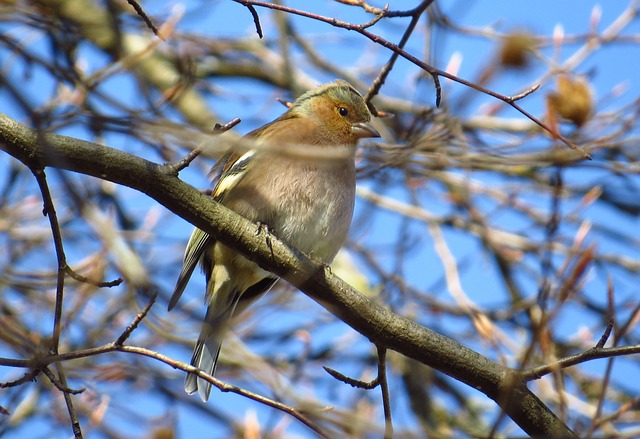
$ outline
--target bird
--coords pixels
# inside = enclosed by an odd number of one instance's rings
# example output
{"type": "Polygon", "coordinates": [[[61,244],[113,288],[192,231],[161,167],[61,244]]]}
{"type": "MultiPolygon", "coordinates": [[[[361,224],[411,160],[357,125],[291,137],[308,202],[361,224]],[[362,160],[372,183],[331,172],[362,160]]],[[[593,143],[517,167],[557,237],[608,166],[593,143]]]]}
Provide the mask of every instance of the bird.
{"type": "MultiPolygon", "coordinates": [[[[356,183],[355,152],[359,139],[381,137],[371,123],[371,114],[361,94],[350,84],[342,79],[303,93],[281,116],[244,136],[240,143],[250,147],[232,147],[213,167],[213,199],[249,220],[266,227],[274,236],[315,260],[328,265],[345,242],[353,215],[356,183]]],[[[196,266],[200,264],[206,279],[205,303],[207,310],[190,364],[213,377],[224,334],[229,328],[230,320],[272,287],[279,279],[201,230],[195,227],[186,247],[181,271],[168,307],[169,312],[176,306],[196,266]]],[[[190,394],[198,392],[204,403],[209,399],[212,384],[196,375],[188,373],[185,382],[185,391],[190,394]]]]}

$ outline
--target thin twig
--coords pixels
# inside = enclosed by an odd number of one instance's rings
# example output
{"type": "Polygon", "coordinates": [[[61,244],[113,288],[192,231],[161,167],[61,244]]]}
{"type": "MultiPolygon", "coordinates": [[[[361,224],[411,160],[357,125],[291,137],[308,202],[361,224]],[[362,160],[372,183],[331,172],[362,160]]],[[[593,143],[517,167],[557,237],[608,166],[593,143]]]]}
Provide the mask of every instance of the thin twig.
{"type": "MultiPolygon", "coordinates": [[[[79,419],[73,404],[72,395],[70,392],[63,391],[62,393],[66,404],[68,413],[71,421],[72,429],[75,439],[82,439],[83,437],[82,431],[79,419]]],[[[55,363],[56,372],[57,372],[61,387],[65,389],[68,389],[66,378],[64,371],[63,365],[60,363],[55,363]]]]}
{"type": "Polygon", "coordinates": [[[99,281],[90,279],[78,273],[68,266],[68,265],[64,267],[64,272],[76,281],[84,283],[98,287],[105,287],[109,288],[114,287],[119,285],[123,282],[123,278],[118,278],[112,281],[99,281]]]}
{"type": "Polygon", "coordinates": [[[384,439],[390,439],[393,437],[393,427],[391,411],[390,396],[386,370],[386,348],[376,345],[378,356],[378,378],[381,389],[385,422],[385,432],[384,439]]]}
{"type": "MultiPolygon", "coordinates": [[[[590,439],[595,431],[595,426],[597,422],[601,417],[609,386],[613,369],[614,358],[608,358],[607,365],[600,389],[600,390],[596,412],[592,418],[591,423],[587,432],[586,437],[590,439]]],[[[596,348],[603,348],[609,337],[614,326],[614,308],[615,302],[613,282],[612,278],[609,276],[608,280],[607,291],[609,320],[607,326],[602,336],[596,345],[596,348]]],[[[616,334],[613,341],[613,345],[616,346],[620,337],[620,334],[616,334]]]]}
{"type": "Polygon", "coordinates": [[[56,212],[49,188],[46,179],[44,168],[30,168],[35,177],[41,192],[44,206],[43,210],[43,214],[48,217],[53,237],[54,244],[58,265],[57,273],[56,296],[54,315],[54,323],[51,346],[50,347],[51,353],[57,353],[59,343],[61,326],[63,297],[66,261],[63,245],[61,232],[56,212]]]}
{"type": "Polygon", "coordinates": [[[375,388],[379,383],[379,377],[377,377],[373,380],[368,382],[355,379],[347,376],[333,369],[323,365],[323,369],[333,377],[338,380],[343,382],[353,387],[368,390],[375,388]]]}
{"type": "Polygon", "coordinates": [[[71,394],[76,395],[82,393],[87,389],[83,387],[77,390],[69,388],[65,385],[63,385],[59,378],[57,378],[53,372],[47,367],[43,367],[41,370],[44,375],[48,377],[50,381],[56,388],[62,392],[71,394]]]}
{"type": "Polygon", "coordinates": [[[380,385],[382,397],[385,422],[385,431],[384,438],[389,439],[393,437],[393,426],[392,422],[390,398],[386,370],[386,348],[376,345],[378,357],[378,368],[377,377],[373,380],[368,382],[355,379],[347,376],[327,366],[323,366],[324,370],[336,379],[356,388],[370,390],[380,385]]]}
{"type": "Polygon", "coordinates": [[[524,98],[536,91],[540,88],[540,84],[535,84],[535,85],[517,95],[512,96],[511,99],[513,101],[519,100],[524,98]]]}
{"type": "Polygon", "coordinates": [[[637,412],[637,408],[640,403],[640,397],[636,397],[628,401],[623,404],[614,412],[607,416],[598,419],[594,421],[592,429],[594,431],[600,427],[604,424],[612,421],[619,418],[622,415],[629,412],[637,412]]]}
{"type": "Polygon", "coordinates": [[[640,353],[640,345],[632,345],[628,346],[615,347],[599,349],[594,347],[582,353],[567,357],[549,364],[524,371],[520,374],[525,381],[529,381],[539,379],[548,374],[558,370],[570,367],[596,359],[607,358],[622,356],[626,356],[640,353]]]}
{"type": "Polygon", "coordinates": [[[259,16],[254,6],[250,4],[246,4],[241,2],[250,12],[253,18],[254,23],[256,28],[256,31],[260,39],[264,38],[263,37],[263,32],[262,30],[259,16]]]}
{"type": "Polygon", "coordinates": [[[137,1],[133,0],[127,0],[128,3],[133,7],[135,11],[142,19],[150,30],[158,37],[164,41],[165,39],[159,32],[158,30],[151,20],[144,11],[137,1]]]}
{"type": "Polygon", "coordinates": [[[237,125],[241,122],[240,118],[236,117],[227,123],[223,125],[222,125],[218,123],[215,124],[212,130],[212,134],[216,135],[221,134],[231,129],[237,125]]]}
{"type": "Polygon", "coordinates": [[[139,324],[146,316],[151,309],[155,302],[158,294],[156,291],[151,296],[146,306],[136,316],[132,322],[123,332],[114,343],[120,347],[128,339],[132,332],[136,329],[139,324]]]}
{"type": "MultiPolygon", "coordinates": [[[[44,206],[43,213],[49,218],[50,226],[52,232],[58,265],[57,273],[56,294],[54,316],[54,324],[51,344],[49,350],[51,354],[57,354],[61,331],[63,296],[64,291],[65,271],[67,264],[63,246],[61,231],[54,205],[48,185],[43,167],[30,168],[35,177],[41,192],[44,206]]],[[[73,404],[71,392],[63,391],[65,401],[71,422],[75,439],[82,439],[83,436],[79,420],[73,404]]],[[[59,388],[68,389],[64,372],[63,366],[58,363],[56,369],[60,384],[59,388]]],[[[57,380],[51,380],[55,384],[57,380]]],[[[45,368],[41,369],[46,373],[45,368]]]]}
{"type": "MultiPolygon", "coordinates": [[[[40,369],[30,369],[20,378],[12,381],[6,382],[0,382],[0,388],[7,388],[16,387],[25,384],[25,383],[35,381],[37,376],[40,374],[40,369]]],[[[0,358],[0,364],[7,366],[14,366],[11,364],[6,364],[5,361],[10,359],[4,359],[0,358]]],[[[25,360],[13,360],[20,363],[25,363],[25,360]]],[[[18,367],[29,367],[27,366],[15,366],[18,367]]]]}
{"type": "Polygon", "coordinates": [[[191,162],[201,154],[204,149],[202,146],[198,146],[198,147],[189,152],[184,158],[177,162],[167,165],[167,167],[177,173],[189,166],[191,162]]]}
{"type": "Polygon", "coordinates": [[[596,345],[597,350],[598,349],[602,349],[608,340],[611,334],[612,330],[614,326],[614,319],[613,317],[609,319],[607,326],[603,334],[600,339],[596,345]]]}
{"type": "MultiPolygon", "coordinates": [[[[201,145],[188,153],[184,158],[177,162],[167,164],[166,168],[173,172],[177,175],[180,171],[189,166],[191,162],[201,154],[204,149],[201,145]]],[[[212,135],[218,135],[223,133],[231,129],[237,125],[241,122],[241,118],[235,118],[227,123],[223,125],[216,123],[212,130],[212,135]]]]}
{"type": "Polygon", "coordinates": [[[373,26],[383,18],[384,18],[389,9],[389,4],[387,3],[381,12],[375,16],[372,20],[366,23],[359,25],[360,29],[366,29],[373,26]]]}

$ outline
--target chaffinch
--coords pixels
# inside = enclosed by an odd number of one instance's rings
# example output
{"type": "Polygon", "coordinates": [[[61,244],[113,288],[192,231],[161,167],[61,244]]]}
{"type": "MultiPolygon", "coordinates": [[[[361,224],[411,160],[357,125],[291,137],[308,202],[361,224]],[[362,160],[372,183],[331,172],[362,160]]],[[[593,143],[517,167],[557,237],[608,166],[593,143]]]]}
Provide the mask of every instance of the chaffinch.
{"type": "MultiPolygon", "coordinates": [[[[358,139],[380,136],[370,123],[371,115],[361,94],[347,82],[338,80],[305,93],[280,117],[245,136],[243,143],[251,146],[245,149],[233,148],[214,165],[214,199],[251,221],[265,225],[282,241],[321,262],[330,263],[346,239],[353,212],[355,196],[355,150],[358,139]]],[[[186,247],[182,269],[169,305],[169,310],[174,308],[197,264],[201,264],[207,283],[205,300],[207,311],[190,364],[213,376],[224,333],[231,319],[273,286],[277,278],[231,249],[219,243],[206,233],[195,228],[186,247]]],[[[190,394],[198,391],[203,401],[209,398],[211,384],[193,374],[187,374],[184,390],[190,394]]]]}

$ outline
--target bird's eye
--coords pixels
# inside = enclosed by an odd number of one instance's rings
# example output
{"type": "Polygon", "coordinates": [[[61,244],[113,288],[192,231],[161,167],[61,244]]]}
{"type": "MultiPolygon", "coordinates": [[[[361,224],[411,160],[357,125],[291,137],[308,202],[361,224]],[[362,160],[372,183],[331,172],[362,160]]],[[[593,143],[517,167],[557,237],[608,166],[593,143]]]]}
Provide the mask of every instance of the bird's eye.
{"type": "Polygon", "coordinates": [[[348,114],[348,109],[344,107],[339,107],[339,114],[344,117],[346,117],[348,114]]]}

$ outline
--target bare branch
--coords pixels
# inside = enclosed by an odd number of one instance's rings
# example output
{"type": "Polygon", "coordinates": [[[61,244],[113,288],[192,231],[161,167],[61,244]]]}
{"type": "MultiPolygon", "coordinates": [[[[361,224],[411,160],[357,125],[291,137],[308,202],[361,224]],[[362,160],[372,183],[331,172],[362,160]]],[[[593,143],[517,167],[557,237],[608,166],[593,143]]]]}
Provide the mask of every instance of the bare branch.
{"type": "Polygon", "coordinates": [[[567,357],[551,364],[527,370],[522,373],[522,377],[527,381],[539,379],[548,374],[561,369],[565,369],[591,360],[603,358],[609,358],[621,356],[626,356],[640,353],[640,345],[605,348],[592,348],[582,353],[567,357]]]}
{"type": "Polygon", "coordinates": [[[323,365],[323,369],[333,377],[338,380],[353,387],[358,388],[369,390],[374,388],[378,386],[379,382],[379,377],[377,377],[373,380],[368,382],[355,379],[347,376],[333,369],[323,365]]]}
{"type": "Polygon", "coordinates": [[[147,304],[142,311],[138,313],[133,321],[120,336],[114,343],[118,346],[122,346],[132,333],[138,326],[143,319],[145,318],[152,307],[155,303],[157,296],[157,292],[154,292],[149,299],[147,304]]]}
{"type": "Polygon", "coordinates": [[[156,27],[140,5],[136,0],[127,0],[128,3],[134,8],[135,12],[139,15],[150,30],[157,36],[164,41],[165,39],[160,33],[156,27]]]}
{"type": "Polygon", "coordinates": [[[391,439],[393,436],[393,427],[391,409],[389,387],[387,377],[386,348],[377,346],[378,358],[378,379],[380,384],[383,403],[383,408],[385,420],[385,433],[384,435],[385,439],[391,439]]]}
{"type": "MultiPolygon", "coordinates": [[[[436,89],[436,106],[440,106],[441,96],[439,77],[441,76],[498,99],[506,103],[515,109],[551,135],[569,147],[581,153],[582,157],[586,159],[591,159],[590,155],[580,147],[574,144],[564,137],[550,128],[544,123],[530,113],[525,110],[515,102],[517,99],[497,93],[491,90],[471,82],[429,65],[421,60],[405,51],[396,45],[376,35],[369,32],[360,25],[356,25],[333,18],[307,12],[282,5],[255,0],[233,0],[244,4],[248,4],[278,10],[324,22],[333,26],[355,31],[370,39],[373,42],[391,50],[422,69],[426,72],[433,78],[436,89]]],[[[387,17],[393,16],[388,12],[387,17]]]]}

